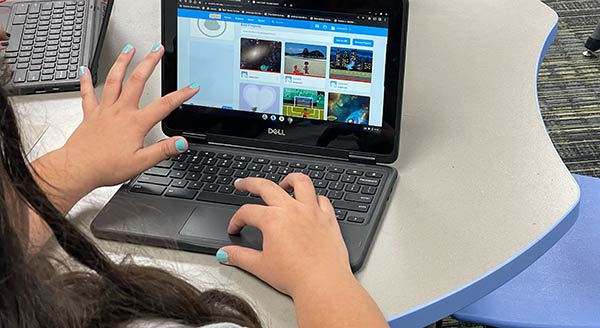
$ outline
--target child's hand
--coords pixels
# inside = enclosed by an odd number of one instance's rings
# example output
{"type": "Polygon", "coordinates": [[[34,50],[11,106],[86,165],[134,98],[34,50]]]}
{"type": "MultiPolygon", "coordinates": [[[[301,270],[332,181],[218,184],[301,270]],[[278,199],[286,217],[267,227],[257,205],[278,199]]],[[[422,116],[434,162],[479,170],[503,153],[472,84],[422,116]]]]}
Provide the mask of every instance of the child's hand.
{"type": "Polygon", "coordinates": [[[120,55],[107,77],[103,94],[100,101],[96,97],[89,69],[81,67],[80,75],[84,117],[83,121],[62,148],[40,159],[34,165],[34,169],[43,171],[38,174],[59,194],[70,199],[63,204],[63,208],[71,206],[87,193],[98,187],[119,184],[152,167],[161,161],[187,150],[188,144],[183,137],[174,137],[160,142],[149,147],[144,147],[144,139],[151,129],[184,102],[194,96],[199,90],[199,84],[191,85],[157,100],[141,110],[138,106],[146,83],[163,56],[164,48],[158,43],[123,85],[127,69],[136,51],[131,45],[127,45],[120,55]]]}

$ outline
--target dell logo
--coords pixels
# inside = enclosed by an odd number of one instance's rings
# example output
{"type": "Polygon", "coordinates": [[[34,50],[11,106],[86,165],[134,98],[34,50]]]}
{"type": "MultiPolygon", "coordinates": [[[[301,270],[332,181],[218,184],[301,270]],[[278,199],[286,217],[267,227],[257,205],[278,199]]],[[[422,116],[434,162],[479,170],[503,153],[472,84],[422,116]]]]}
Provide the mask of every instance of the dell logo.
{"type": "Polygon", "coordinates": [[[282,129],[277,129],[269,128],[268,130],[268,134],[272,135],[281,136],[286,136],[285,131],[282,129]]]}

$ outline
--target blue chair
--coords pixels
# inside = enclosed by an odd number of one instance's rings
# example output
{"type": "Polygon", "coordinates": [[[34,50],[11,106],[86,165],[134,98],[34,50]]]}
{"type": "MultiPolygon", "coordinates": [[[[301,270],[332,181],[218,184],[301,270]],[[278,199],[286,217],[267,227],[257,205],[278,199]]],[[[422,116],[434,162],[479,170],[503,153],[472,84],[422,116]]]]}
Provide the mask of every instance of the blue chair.
{"type": "Polygon", "coordinates": [[[582,328],[600,327],[600,179],[574,175],[581,189],[580,217],[571,230],[551,249],[530,267],[508,283],[482,299],[455,314],[455,318],[462,321],[479,323],[501,328],[524,327],[530,328],[573,327],[582,328]]]}

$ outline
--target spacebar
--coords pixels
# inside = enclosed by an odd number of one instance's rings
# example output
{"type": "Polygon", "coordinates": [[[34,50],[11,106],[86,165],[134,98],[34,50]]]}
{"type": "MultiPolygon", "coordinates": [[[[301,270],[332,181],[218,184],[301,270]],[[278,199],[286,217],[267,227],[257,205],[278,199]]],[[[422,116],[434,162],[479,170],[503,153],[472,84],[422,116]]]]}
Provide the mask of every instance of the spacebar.
{"type": "Polygon", "coordinates": [[[247,204],[255,204],[264,205],[265,203],[260,198],[240,196],[230,194],[226,194],[215,192],[200,192],[196,199],[200,201],[204,201],[231,205],[240,206],[247,204]]]}

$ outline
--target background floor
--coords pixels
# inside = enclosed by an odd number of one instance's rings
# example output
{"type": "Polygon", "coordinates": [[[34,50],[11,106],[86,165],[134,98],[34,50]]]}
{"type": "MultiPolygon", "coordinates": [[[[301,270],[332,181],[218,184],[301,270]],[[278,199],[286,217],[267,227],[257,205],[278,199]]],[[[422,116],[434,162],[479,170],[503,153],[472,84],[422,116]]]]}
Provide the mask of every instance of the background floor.
{"type": "MultiPolygon", "coordinates": [[[[557,12],[559,16],[559,28],[558,35],[545,58],[539,76],[538,89],[541,111],[550,136],[564,161],[572,173],[600,177],[600,58],[586,58],[582,56],[584,43],[593,31],[600,17],[600,0],[541,0],[557,12]]],[[[471,327],[483,328],[484,326],[459,322],[450,318],[437,325],[444,328],[471,327]]]]}

